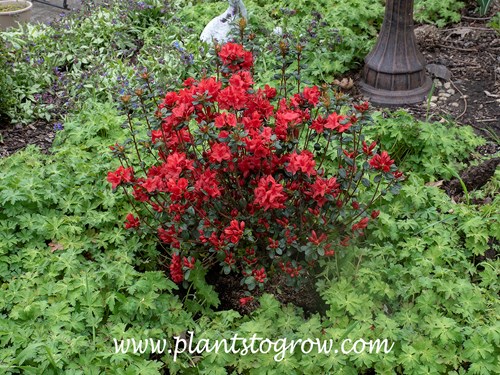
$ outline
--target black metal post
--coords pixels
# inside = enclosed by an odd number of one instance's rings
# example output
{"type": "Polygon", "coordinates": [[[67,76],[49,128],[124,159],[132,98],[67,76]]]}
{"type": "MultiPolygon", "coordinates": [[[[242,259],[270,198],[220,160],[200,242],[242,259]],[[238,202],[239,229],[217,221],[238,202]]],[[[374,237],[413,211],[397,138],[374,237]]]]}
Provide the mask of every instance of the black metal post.
{"type": "Polygon", "coordinates": [[[67,0],[63,0],[63,4],[62,6],[48,2],[49,1],[39,0],[33,0],[34,2],[38,2],[46,5],[58,8],[65,10],[69,10],[67,3],[67,0]]]}

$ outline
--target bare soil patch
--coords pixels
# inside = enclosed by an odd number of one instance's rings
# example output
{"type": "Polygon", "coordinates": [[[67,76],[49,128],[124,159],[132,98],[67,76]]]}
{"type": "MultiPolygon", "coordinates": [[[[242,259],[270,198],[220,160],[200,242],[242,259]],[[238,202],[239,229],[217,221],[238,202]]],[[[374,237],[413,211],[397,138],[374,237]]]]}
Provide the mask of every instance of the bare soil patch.
{"type": "Polygon", "coordinates": [[[54,128],[54,124],[40,121],[27,125],[23,125],[19,124],[15,125],[10,124],[7,119],[0,117],[0,158],[9,156],[31,144],[37,145],[46,154],[50,149],[54,140],[56,131],[54,128]]]}

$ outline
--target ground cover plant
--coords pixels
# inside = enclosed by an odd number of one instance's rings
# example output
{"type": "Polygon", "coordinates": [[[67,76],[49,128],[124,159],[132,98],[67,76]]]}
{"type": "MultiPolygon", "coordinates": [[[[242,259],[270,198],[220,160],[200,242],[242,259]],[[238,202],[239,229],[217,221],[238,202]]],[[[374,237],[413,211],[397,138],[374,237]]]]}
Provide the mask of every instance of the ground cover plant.
{"type": "MultiPolygon", "coordinates": [[[[480,191],[470,192],[470,200],[454,201],[435,183],[458,173],[474,156],[475,147],[484,142],[467,127],[457,127],[451,122],[421,122],[402,111],[394,113],[378,112],[372,115],[374,124],[363,129],[368,147],[373,140],[390,154],[406,178],[398,195],[386,194],[373,202],[373,210],[381,211],[355,243],[336,248],[334,256],[321,258],[315,287],[325,302],[325,311],[307,313],[293,305],[281,305],[274,296],[265,293],[253,301],[255,309],[247,314],[221,309],[219,298],[201,266],[191,270],[185,286],[174,283],[156,237],[126,229],[124,223],[133,209],[125,195],[113,193],[106,176],[121,166],[110,148],[119,144],[131,149],[128,115],[136,122],[142,110],[140,96],[151,109],[190,76],[208,79],[214,72],[210,65],[209,48],[197,43],[196,23],[201,3],[175,13],[183,22],[164,24],[183,1],[162,12],[164,2],[131,9],[121,2],[102,10],[80,30],[102,36],[112,44],[119,38],[107,32],[107,27],[119,34],[123,15],[134,20],[134,31],[120,30],[144,45],[136,51],[137,44],[106,50],[106,59],[94,56],[76,42],[63,48],[55,61],[68,55],[87,56],[89,64],[70,64],[58,72],[65,90],[58,91],[63,103],[74,93],[78,95],[74,103],[49,109],[38,102],[21,100],[7,106],[19,116],[60,116],[61,126],[49,155],[31,147],[0,161],[0,372],[8,374],[170,374],[281,374],[327,373],[344,374],[490,374],[498,372],[500,339],[498,291],[499,259],[487,255],[499,249],[499,172],[480,191]],[[177,336],[188,337],[191,330],[198,340],[258,336],[273,339],[358,339],[387,338],[396,344],[390,353],[352,355],[288,352],[277,360],[274,352],[246,355],[185,351],[175,359],[169,353],[115,353],[114,339],[165,339],[171,349],[177,336]],[[15,108],[20,103],[33,107],[31,114],[15,108]],[[475,198],[483,200],[483,205],[472,204],[475,198]],[[150,97],[147,82],[155,89],[150,97]]],[[[50,91],[55,81],[52,64],[33,64],[37,54],[21,65],[22,53],[51,46],[51,30],[46,34],[31,26],[27,37],[14,32],[1,35],[8,39],[7,68],[17,71],[9,76],[18,82],[14,98],[31,80],[42,85],[32,95],[50,91]],[[50,77],[46,84],[39,76],[50,77]]],[[[289,55],[281,58],[278,39],[271,41],[269,51],[259,47],[264,31],[246,45],[254,51],[256,92],[267,82],[291,94],[316,84],[323,93],[321,74],[298,78],[293,73],[285,80],[273,77],[285,66],[292,73],[298,70],[296,42],[290,43],[289,55]]],[[[338,92],[329,95],[339,101],[339,115],[351,114],[354,103],[338,92]]],[[[336,172],[336,153],[325,158],[324,169],[336,172]]],[[[311,2],[297,2],[297,13],[307,13],[311,2]]],[[[142,161],[132,156],[130,163],[140,170],[142,161]]],[[[290,15],[290,31],[300,23],[290,15]]],[[[255,6],[254,14],[273,14],[255,6]]],[[[354,114],[368,121],[370,113],[354,114]]],[[[64,22],[76,36],[72,21],[64,22]]],[[[285,41],[297,41],[296,36],[285,36],[285,41]]],[[[254,32],[250,24],[244,36],[254,32]]],[[[153,163],[153,154],[143,160],[153,163]]],[[[319,53],[317,59],[330,60],[319,53]]],[[[269,17],[270,24],[280,18],[269,17]]]]}

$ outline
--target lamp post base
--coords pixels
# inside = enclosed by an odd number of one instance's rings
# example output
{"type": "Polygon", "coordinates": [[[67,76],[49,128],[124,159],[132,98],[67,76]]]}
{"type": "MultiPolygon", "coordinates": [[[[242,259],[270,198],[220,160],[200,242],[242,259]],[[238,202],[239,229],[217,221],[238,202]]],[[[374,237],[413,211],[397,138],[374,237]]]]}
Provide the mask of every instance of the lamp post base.
{"type": "Polygon", "coordinates": [[[360,87],[361,91],[373,104],[385,106],[396,106],[419,103],[425,100],[430,91],[432,86],[432,82],[430,78],[426,77],[423,83],[420,87],[408,90],[397,90],[395,91],[375,88],[369,85],[364,81],[360,82],[360,87]]]}

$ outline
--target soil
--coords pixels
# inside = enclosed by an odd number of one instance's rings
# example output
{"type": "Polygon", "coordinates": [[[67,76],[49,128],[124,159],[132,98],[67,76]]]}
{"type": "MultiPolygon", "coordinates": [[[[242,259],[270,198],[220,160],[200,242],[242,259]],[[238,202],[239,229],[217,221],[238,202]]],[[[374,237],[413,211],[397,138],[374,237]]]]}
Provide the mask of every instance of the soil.
{"type": "Polygon", "coordinates": [[[56,131],[54,128],[54,124],[40,121],[27,125],[20,125],[22,124],[13,125],[9,124],[7,120],[0,117],[0,158],[9,156],[18,151],[23,149],[30,144],[35,144],[46,154],[51,147],[55,136],[56,131]]]}
{"type": "Polygon", "coordinates": [[[445,190],[447,191],[448,195],[455,198],[464,194],[462,184],[463,183],[468,191],[479,189],[486,184],[489,179],[494,175],[496,169],[500,163],[500,157],[495,157],[484,162],[476,166],[469,168],[460,175],[462,181],[458,179],[454,179],[446,183],[445,184],[445,190]]]}
{"type": "Polygon", "coordinates": [[[271,279],[267,281],[263,289],[255,289],[251,293],[254,298],[253,300],[243,305],[240,302],[240,298],[246,297],[245,288],[240,282],[240,277],[231,274],[226,276],[221,274],[221,272],[214,271],[206,280],[213,285],[219,296],[220,302],[219,310],[226,310],[233,309],[243,315],[248,314],[255,310],[259,305],[257,299],[264,293],[272,294],[281,304],[285,305],[290,303],[298,307],[302,308],[306,316],[316,313],[324,313],[326,310],[326,306],[315,288],[313,278],[304,276],[301,287],[297,288],[291,286],[287,286],[284,275],[274,275],[271,279]]]}

